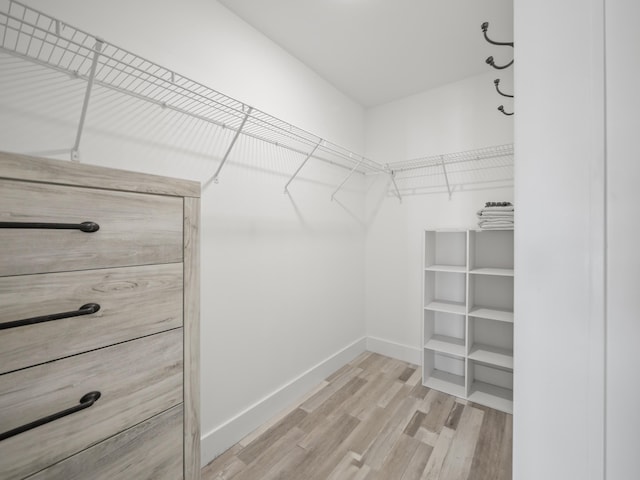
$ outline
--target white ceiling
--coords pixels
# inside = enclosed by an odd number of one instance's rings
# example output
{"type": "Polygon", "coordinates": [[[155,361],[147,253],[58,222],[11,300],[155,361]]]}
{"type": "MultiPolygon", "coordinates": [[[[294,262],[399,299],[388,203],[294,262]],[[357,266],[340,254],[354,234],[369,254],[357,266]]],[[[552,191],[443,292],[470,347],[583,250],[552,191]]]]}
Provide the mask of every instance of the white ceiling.
{"type": "Polygon", "coordinates": [[[489,71],[491,67],[485,64],[486,56],[493,55],[498,63],[507,63],[513,56],[512,48],[491,46],[483,38],[480,26],[485,20],[490,22],[489,37],[499,41],[513,41],[513,11],[512,0],[217,0],[244,20],[293,55],[354,100],[366,107],[378,105],[464,78],[489,71]]]}

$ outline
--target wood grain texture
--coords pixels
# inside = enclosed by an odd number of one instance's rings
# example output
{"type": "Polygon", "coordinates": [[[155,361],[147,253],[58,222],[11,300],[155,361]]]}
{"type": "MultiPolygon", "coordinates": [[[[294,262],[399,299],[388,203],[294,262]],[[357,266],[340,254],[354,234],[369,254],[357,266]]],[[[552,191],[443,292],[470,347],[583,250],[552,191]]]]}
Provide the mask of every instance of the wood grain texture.
{"type": "Polygon", "coordinates": [[[449,453],[453,436],[455,433],[454,431],[445,427],[441,430],[424,470],[419,480],[444,480],[444,477],[441,477],[441,472],[443,464],[449,453]]]}
{"type": "Polygon", "coordinates": [[[201,468],[200,461],[200,291],[200,201],[196,198],[184,198],[184,355],[184,476],[185,480],[199,480],[201,468]]]}
{"type": "Polygon", "coordinates": [[[410,396],[406,396],[402,403],[392,416],[391,416],[378,436],[363,456],[365,463],[369,465],[375,470],[380,470],[399,439],[400,439],[406,426],[411,420],[418,405],[418,400],[410,396]]]}
{"type": "Polygon", "coordinates": [[[455,434],[448,454],[443,465],[441,474],[442,478],[468,478],[474,457],[474,453],[480,432],[484,413],[480,410],[466,406],[463,411],[458,428],[455,434]]]}
{"type": "Polygon", "coordinates": [[[403,476],[420,443],[419,441],[407,435],[401,434],[386,459],[386,460],[377,476],[380,479],[401,479],[403,476]]]}
{"type": "Polygon", "coordinates": [[[236,456],[245,463],[249,464],[257,458],[272,444],[281,438],[290,430],[295,426],[299,426],[300,422],[307,416],[307,412],[301,409],[296,409],[259,437],[243,448],[241,452],[236,456]]]}
{"type": "Polygon", "coordinates": [[[141,480],[181,480],[183,467],[182,457],[174,446],[182,441],[182,431],[183,407],[179,405],[116,435],[92,447],[66,459],[28,478],[27,480],[109,480],[123,478],[141,480]]]}
{"type": "Polygon", "coordinates": [[[412,458],[408,461],[407,466],[401,480],[419,480],[423,472],[430,457],[433,447],[429,445],[419,441],[416,449],[412,458]]]}
{"type": "MultiPolygon", "coordinates": [[[[76,405],[82,396],[91,391],[100,391],[102,396],[89,408],[4,440],[0,444],[0,478],[22,478],[49,466],[87,447],[99,442],[182,402],[183,374],[182,328],[128,342],[0,376],[0,431],[4,432],[76,405]]],[[[181,456],[181,450],[177,449],[176,454],[181,456]]]]}
{"type": "Polygon", "coordinates": [[[189,197],[200,197],[200,184],[197,182],[135,172],[82,164],[68,161],[46,159],[12,153],[0,152],[0,178],[23,180],[37,182],[76,186],[85,186],[94,188],[189,197]]]}
{"type": "Polygon", "coordinates": [[[216,468],[215,477],[217,480],[221,480],[232,477],[247,467],[237,456],[237,453],[243,449],[242,445],[237,444],[226,451],[216,459],[216,464],[210,464],[202,469],[202,478],[208,478],[212,476],[214,467],[216,468]]]}
{"type": "Polygon", "coordinates": [[[84,304],[95,303],[100,304],[100,310],[93,314],[3,330],[0,336],[0,374],[140,337],[182,326],[182,303],[183,271],[182,264],[155,265],[11,277],[0,277],[0,323],[56,313],[77,310],[84,304]]]}
{"type": "Polygon", "coordinates": [[[446,394],[432,389],[425,398],[425,402],[428,406],[426,410],[428,411],[423,423],[424,427],[438,434],[445,424],[453,407],[456,405],[455,399],[456,398],[446,394]]]}
{"type": "Polygon", "coordinates": [[[3,250],[0,256],[0,276],[55,272],[137,265],[183,262],[183,198],[143,194],[95,190],[83,188],[0,180],[0,222],[80,223],[90,221],[98,223],[101,229],[91,234],[75,230],[0,229],[0,244],[3,250]]]}
{"type": "MultiPolygon", "coordinates": [[[[287,471],[291,468],[289,462],[292,455],[294,458],[294,463],[299,460],[299,454],[302,449],[296,445],[297,441],[304,436],[304,432],[296,427],[295,426],[282,437],[276,441],[266,450],[252,463],[232,477],[235,480],[247,480],[262,479],[274,470],[281,471],[287,471]],[[283,460],[287,462],[285,468],[279,463],[283,460]]],[[[215,475],[218,470],[214,468],[210,472],[215,475]]],[[[217,478],[214,476],[208,478],[217,478]]]]}
{"type": "Polygon", "coordinates": [[[246,438],[252,439],[238,444],[203,469],[202,480],[263,480],[268,479],[297,480],[510,480],[511,464],[511,414],[459,402],[453,397],[428,389],[416,388],[414,366],[368,352],[327,378],[309,397],[273,423],[246,438]],[[392,386],[395,394],[381,406],[378,398],[392,386]]]}
{"type": "Polygon", "coordinates": [[[507,460],[511,457],[513,426],[513,417],[502,415],[498,412],[490,408],[473,405],[484,411],[483,423],[475,449],[472,467],[468,480],[481,480],[485,478],[491,478],[497,480],[510,480],[512,476],[511,462],[507,460]]]}

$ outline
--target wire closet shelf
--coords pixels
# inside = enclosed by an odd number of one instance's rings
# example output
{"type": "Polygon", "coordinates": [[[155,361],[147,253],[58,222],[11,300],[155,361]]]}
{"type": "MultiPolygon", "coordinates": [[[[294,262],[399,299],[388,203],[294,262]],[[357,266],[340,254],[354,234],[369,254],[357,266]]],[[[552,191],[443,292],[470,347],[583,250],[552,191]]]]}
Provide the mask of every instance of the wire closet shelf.
{"type": "Polygon", "coordinates": [[[396,183],[394,185],[398,195],[413,192],[440,187],[446,187],[450,197],[455,189],[461,185],[486,184],[496,183],[509,184],[513,182],[514,144],[509,144],[500,145],[453,153],[421,157],[409,160],[390,163],[386,165],[396,183]],[[424,180],[431,177],[440,177],[444,178],[444,183],[431,184],[424,180]],[[500,174],[479,175],[490,171],[500,174]],[[460,182],[454,182],[455,178],[460,182]]]}
{"type": "Polygon", "coordinates": [[[257,109],[106,41],[14,0],[0,0],[0,51],[52,69],[87,82],[83,109],[79,122],[75,145],[70,149],[71,159],[78,159],[78,151],[92,86],[97,85],[215,125],[235,134],[215,173],[204,185],[217,178],[237,138],[240,134],[299,153],[304,159],[285,187],[285,191],[307,161],[312,158],[349,170],[349,175],[333,194],[331,199],[353,173],[389,175],[392,181],[392,191],[401,200],[401,193],[396,182],[411,175],[410,171],[440,165],[450,196],[452,191],[447,174],[447,165],[503,156],[505,148],[513,155],[513,145],[492,147],[456,154],[449,154],[386,164],[374,161],[257,109]]]}
{"type": "Polygon", "coordinates": [[[0,0],[0,49],[11,54],[101,86],[135,97],[216,125],[223,128],[333,164],[347,168],[355,168],[361,173],[375,173],[384,172],[384,166],[286,122],[148,60],[14,0],[0,0]]]}

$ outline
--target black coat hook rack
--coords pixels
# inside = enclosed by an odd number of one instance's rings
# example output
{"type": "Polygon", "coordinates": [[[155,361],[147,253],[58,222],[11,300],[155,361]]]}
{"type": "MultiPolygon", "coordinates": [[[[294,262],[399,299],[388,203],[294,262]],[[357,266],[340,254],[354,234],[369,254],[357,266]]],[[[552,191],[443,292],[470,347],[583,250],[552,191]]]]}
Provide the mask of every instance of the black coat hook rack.
{"type": "MultiPolygon", "coordinates": [[[[487,34],[489,26],[489,22],[483,22],[481,27],[485,40],[492,45],[501,46],[506,46],[514,48],[514,42],[499,42],[491,39],[487,34]]],[[[513,65],[515,59],[513,59],[508,63],[504,65],[496,65],[493,56],[489,56],[486,60],[487,64],[498,70],[503,70],[513,65]]],[[[494,83],[497,93],[505,97],[514,98],[514,95],[510,95],[501,91],[499,87],[500,79],[495,79],[494,83]]],[[[498,110],[505,115],[510,116],[514,114],[514,112],[505,112],[504,105],[499,105],[498,110]]]]}

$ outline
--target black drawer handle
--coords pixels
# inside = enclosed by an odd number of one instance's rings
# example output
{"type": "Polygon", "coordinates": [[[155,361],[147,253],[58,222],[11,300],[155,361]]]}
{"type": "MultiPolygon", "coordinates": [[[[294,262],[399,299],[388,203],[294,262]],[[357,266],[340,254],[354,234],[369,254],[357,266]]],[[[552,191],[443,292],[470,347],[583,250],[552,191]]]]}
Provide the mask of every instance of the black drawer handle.
{"type": "Polygon", "coordinates": [[[100,305],[96,303],[91,303],[81,306],[78,310],[59,313],[19,320],[2,323],[0,323],[0,330],[1,330],[30,325],[57,320],[85,315],[93,314],[100,310],[100,305]]]}
{"type": "Polygon", "coordinates": [[[77,224],[69,223],[40,223],[18,222],[0,222],[0,228],[15,229],[69,229],[80,230],[84,232],[91,233],[98,231],[100,227],[97,223],[89,221],[77,224]]]}
{"type": "Polygon", "coordinates": [[[93,391],[84,395],[80,400],[79,404],[75,406],[37,420],[0,434],[0,441],[10,438],[19,434],[51,422],[85,409],[90,407],[100,398],[101,394],[99,391],[93,391]]]}

